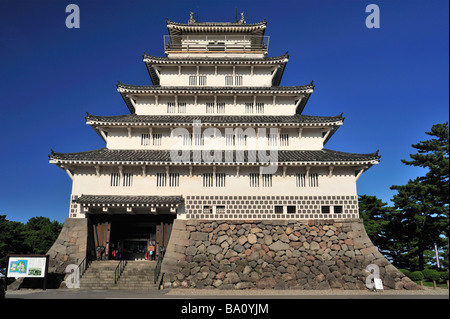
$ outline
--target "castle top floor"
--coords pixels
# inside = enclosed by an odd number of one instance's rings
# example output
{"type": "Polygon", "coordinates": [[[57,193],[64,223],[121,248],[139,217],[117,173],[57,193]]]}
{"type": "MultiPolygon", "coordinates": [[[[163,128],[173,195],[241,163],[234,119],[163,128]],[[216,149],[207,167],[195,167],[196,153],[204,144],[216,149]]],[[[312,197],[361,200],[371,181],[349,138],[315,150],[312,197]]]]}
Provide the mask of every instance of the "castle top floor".
{"type": "Polygon", "coordinates": [[[166,55],[170,58],[191,57],[234,57],[261,58],[266,56],[268,52],[269,37],[264,35],[266,27],[266,21],[247,25],[242,12],[240,20],[236,22],[199,22],[194,19],[192,11],[190,18],[187,24],[179,23],[174,22],[168,19],[167,26],[169,34],[164,36],[164,46],[166,55]]]}

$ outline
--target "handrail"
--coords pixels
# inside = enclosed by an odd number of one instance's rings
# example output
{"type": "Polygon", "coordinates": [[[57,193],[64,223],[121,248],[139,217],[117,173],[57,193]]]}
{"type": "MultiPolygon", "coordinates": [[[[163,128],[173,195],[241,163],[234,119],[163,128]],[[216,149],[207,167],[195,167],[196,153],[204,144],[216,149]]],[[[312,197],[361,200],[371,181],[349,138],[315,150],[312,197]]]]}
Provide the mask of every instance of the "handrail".
{"type": "Polygon", "coordinates": [[[126,260],[120,260],[118,265],[117,266],[115,270],[114,277],[114,284],[117,284],[117,282],[119,279],[126,265],[126,260]]]}
{"type": "Polygon", "coordinates": [[[156,284],[160,275],[162,262],[163,258],[160,254],[158,257],[158,258],[154,273],[154,284],[156,284]]]}
{"type": "Polygon", "coordinates": [[[86,256],[79,264],[78,266],[79,272],[79,277],[81,278],[83,276],[89,265],[88,263],[89,261],[86,256]]]}

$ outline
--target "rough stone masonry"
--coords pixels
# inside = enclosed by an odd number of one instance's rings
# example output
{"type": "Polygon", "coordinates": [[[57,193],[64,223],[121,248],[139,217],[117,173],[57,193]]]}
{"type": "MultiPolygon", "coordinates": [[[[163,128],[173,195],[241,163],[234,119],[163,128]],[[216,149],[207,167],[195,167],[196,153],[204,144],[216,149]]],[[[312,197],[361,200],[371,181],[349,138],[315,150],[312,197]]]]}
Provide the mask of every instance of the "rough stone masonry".
{"type": "Polygon", "coordinates": [[[379,267],[379,276],[382,280],[385,289],[419,289],[421,288],[396,269],[378,250],[367,236],[362,221],[363,220],[266,220],[262,221],[226,220],[211,221],[205,220],[175,220],[167,250],[162,267],[164,288],[202,288],[237,289],[366,289],[366,278],[370,275],[366,270],[367,265],[374,264],[379,267]]]}

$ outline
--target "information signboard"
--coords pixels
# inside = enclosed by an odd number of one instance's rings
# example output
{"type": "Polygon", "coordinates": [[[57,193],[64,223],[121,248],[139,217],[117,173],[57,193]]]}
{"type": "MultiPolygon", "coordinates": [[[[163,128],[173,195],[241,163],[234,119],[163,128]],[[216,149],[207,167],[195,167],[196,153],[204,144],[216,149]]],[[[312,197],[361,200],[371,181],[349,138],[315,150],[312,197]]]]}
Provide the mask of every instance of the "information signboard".
{"type": "Polygon", "coordinates": [[[43,278],[44,280],[43,289],[46,289],[46,280],[48,268],[49,255],[9,255],[8,257],[7,272],[6,277],[15,278],[43,278]]]}

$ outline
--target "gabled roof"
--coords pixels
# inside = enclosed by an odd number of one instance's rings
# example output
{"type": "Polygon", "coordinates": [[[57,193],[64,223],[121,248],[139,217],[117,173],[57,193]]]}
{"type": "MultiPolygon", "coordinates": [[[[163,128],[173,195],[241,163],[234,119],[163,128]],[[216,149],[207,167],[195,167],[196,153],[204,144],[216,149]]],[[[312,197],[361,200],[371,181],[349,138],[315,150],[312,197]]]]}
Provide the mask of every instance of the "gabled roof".
{"type": "Polygon", "coordinates": [[[267,25],[267,22],[264,20],[258,23],[248,24],[244,21],[234,22],[201,22],[193,21],[186,24],[174,22],[167,18],[166,23],[170,35],[179,35],[185,33],[244,33],[263,36],[267,25]]]}
{"type": "Polygon", "coordinates": [[[313,83],[301,86],[283,86],[261,87],[241,87],[237,86],[233,87],[220,87],[208,86],[204,87],[192,86],[171,86],[137,85],[129,85],[118,82],[117,87],[118,92],[121,94],[131,113],[135,113],[135,108],[127,95],[130,94],[212,94],[227,94],[231,95],[244,94],[262,94],[293,95],[304,94],[306,97],[299,106],[300,109],[303,109],[309,97],[312,93],[314,89],[313,83]]]}
{"type": "Polygon", "coordinates": [[[202,151],[187,151],[188,158],[178,161],[172,159],[172,155],[170,150],[116,150],[104,148],[90,151],[74,153],[58,153],[53,151],[49,156],[50,162],[59,165],[159,165],[266,165],[270,159],[271,164],[292,165],[369,165],[378,164],[380,157],[377,152],[368,154],[360,154],[341,152],[326,149],[316,150],[280,151],[276,152],[272,151],[270,155],[263,156],[259,159],[258,151],[217,151],[221,160],[212,161],[206,160],[202,157],[202,151]],[[276,153],[276,158],[273,157],[276,153]]]}
{"type": "Polygon", "coordinates": [[[152,81],[153,85],[159,85],[159,78],[153,67],[160,65],[277,65],[281,66],[278,68],[274,77],[272,85],[276,86],[280,85],[281,79],[289,58],[288,52],[280,56],[273,57],[253,58],[221,57],[217,58],[209,57],[204,57],[200,58],[192,57],[175,58],[151,56],[146,53],[143,54],[143,59],[152,81]]]}

